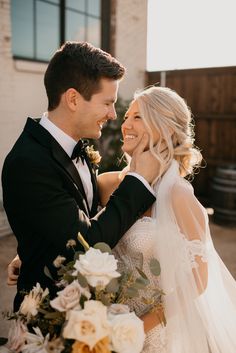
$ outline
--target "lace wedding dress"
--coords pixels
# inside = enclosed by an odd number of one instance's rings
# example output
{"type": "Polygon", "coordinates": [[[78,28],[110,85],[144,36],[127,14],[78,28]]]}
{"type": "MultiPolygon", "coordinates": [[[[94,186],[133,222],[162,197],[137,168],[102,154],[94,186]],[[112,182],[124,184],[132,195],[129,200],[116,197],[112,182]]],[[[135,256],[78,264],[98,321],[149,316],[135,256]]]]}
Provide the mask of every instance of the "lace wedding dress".
{"type": "MultiPolygon", "coordinates": [[[[135,266],[139,266],[140,253],[143,253],[143,269],[147,274],[153,285],[157,285],[166,293],[163,297],[165,316],[167,323],[166,327],[159,325],[147,333],[142,353],[236,353],[236,283],[217,253],[213,245],[209,229],[207,212],[194,196],[192,185],[180,176],[178,163],[174,160],[162,178],[154,187],[157,199],[152,210],[152,217],[145,217],[137,221],[126,233],[114,249],[114,254],[119,261],[119,266],[135,270],[135,266]],[[149,270],[148,261],[154,257],[160,262],[161,270],[160,278],[153,277],[149,270]]],[[[139,298],[133,298],[128,304],[139,316],[146,312],[146,308],[139,298]]],[[[145,290],[145,298],[149,292],[145,290]]]]}
{"type": "MultiPolygon", "coordinates": [[[[143,254],[143,271],[148,277],[152,286],[159,286],[158,278],[151,274],[148,263],[150,259],[154,257],[153,251],[155,232],[155,220],[149,217],[143,217],[136,222],[126,233],[113,250],[113,253],[119,262],[118,267],[120,271],[125,271],[127,268],[138,274],[135,267],[140,267],[140,254],[143,254]]],[[[145,344],[142,353],[164,353],[165,351],[166,340],[165,335],[165,329],[163,326],[159,325],[148,332],[145,340],[145,344]]],[[[137,315],[140,316],[147,312],[146,306],[139,298],[129,299],[127,304],[133,312],[133,309],[137,315]]],[[[146,290],[144,291],[140,291],[140,297],[143,296],[147,298],[152,295],[151,291],[146,290]]]]}

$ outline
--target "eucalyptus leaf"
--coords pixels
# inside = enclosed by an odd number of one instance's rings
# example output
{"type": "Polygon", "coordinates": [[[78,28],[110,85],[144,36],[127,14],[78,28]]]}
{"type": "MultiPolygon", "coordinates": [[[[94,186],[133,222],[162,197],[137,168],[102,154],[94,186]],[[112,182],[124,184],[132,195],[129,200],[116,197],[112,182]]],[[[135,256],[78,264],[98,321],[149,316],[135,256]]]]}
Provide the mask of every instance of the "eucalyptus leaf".
{"type": "Polygon", "coordinates": [[[85,277],[80,273],[78,273],[77,276],[78,281],[82,288],[83,286],[83,288],[87,287],[88,283],[85,277]]]}
{"type": "Polygon", "coordinates": [[[134,298],[139,296],[138,290],[137,289],[133,287],[129,287],[126,292],[125,294],[130,298],[134,298]]]}
{"type": "Polygon", "coordinates": [[[158,276],[160,275],[161,271],[160,263],[159,263],[157,259],[153,258],[152,258],[149,263],[150,270],[153,275],[158,276]]]}
{"type": "Polygon", "coordinates": [[[73,282],[74,281],[74,277],[69,274],[65,274],[63,277],[63,279],[69,283],[69,284],[73,282]]]}
{"type": "Polygon", "coordinates": [[[39,313],[41,313],[45,315],[49,313],[50,313],[50,312],[40,307],[37,309],[39,313]]]}
{"type": "Polygon", "coordinates": [[[67,267],[66,266],[62,266],[57,272],[59,276],[63,276],[67,271],[67,267]]]}
{"type": "Polygon", "coordinates": [[[84,252],[80,251],[76,251],[78,252],[75,252],[74,257],[74,261],[79,260],[80,255],[84,255],[84,252]]]}
{"type": "Polygon", "coordinates": [[[102,293],[100,297],[101,301],[105,306],[109,306],[110,304],[110,302],[109,298],[102,293]]]}
{"type": "Polygon", "coordinates": [[[45,266],[44,269],[44,274],[52,280],[53,280],[53,278],[47,266],[45,266]]]}
{"type": "Polygon", "coordinates": [[[110,254],[112,253],[112,251],[109,245],[103,242],[98,242],[100,243],[96,243],[94,246],[95,249],[99,249],[100,251],[104,253],[106,252],[110,254]]]}
{"type": "Polygon", "coordinates": [[[117,293],[119,289],[120,285],[119,286],[119,282],[117,278],[113,278],[106,287],[106,291],[109,293],[113,293],[111,292],[117,293]]]}
{"type": "Polygon", "coordinates": [[[134,284],[136,288],[140,289],[144,289],[145,287],[149,285],[150,281],[149,280],[142,277],[140,277],[135,280],[135,284],[134,284]]]}
{"type": "Polygon", "coordinates": [[[50,312],[46,314],[45,313],[45,318],[48,319],[56,319],[61,317],[61,313],[57,311],[58,312],[51,312],[50,314],[50,312]]]}
{"type": "Polygon", "coordinates": [[[140,268],[136,267],[136,269],[142,278],[143,277],[144,279],[148,279],[148,277],[146,275],[140,268]]]}

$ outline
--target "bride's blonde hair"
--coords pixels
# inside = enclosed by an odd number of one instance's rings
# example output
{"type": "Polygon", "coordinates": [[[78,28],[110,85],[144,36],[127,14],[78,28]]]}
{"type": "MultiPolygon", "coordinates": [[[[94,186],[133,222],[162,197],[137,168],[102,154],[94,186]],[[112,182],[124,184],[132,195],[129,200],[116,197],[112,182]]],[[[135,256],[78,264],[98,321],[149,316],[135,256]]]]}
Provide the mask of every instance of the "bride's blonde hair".
{"type": "Polygon", "coordinates": [[[149,88],[135,93],[134,100],[138,103],[140,114],[150,136],[149,148],[155,156],[160,161],[160,172],[156,179],[157,180],[167,169],[174,158],[179,162],[181,176],[186,176],[193,173],[193,168],[200,165],[202,158],[200,151],[194,145],[194,135],[191,112],[183,98],[181,97],[174,91],[169,88],[163,87],[151,87],[149,88]],[[156,146],[154,146],[153,135],[153,130],[157,131],[160,137],[156,146]],[[162,155],[161,150],[165,145],[167,152],[164,158],[162,155]]]}

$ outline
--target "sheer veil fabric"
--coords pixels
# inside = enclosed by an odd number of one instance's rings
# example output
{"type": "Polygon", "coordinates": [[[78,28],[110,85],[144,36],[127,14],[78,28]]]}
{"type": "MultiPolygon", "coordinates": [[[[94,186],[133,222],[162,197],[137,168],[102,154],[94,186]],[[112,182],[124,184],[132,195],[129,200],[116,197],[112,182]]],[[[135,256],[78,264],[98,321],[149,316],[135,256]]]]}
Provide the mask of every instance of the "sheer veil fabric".
{"type": "Polygon", "coordinates": [[[166,329],[167,347],[166,353],[236,353],[236,283],[217,253],[212,242],[208,222],[208,217],[205,209],[198,201],[194,195],[192,185],[179,175],[179,163],[174,160],[167,171],[154,188],[157,195],[157,201],[153,209],[152,217],[156,219],[155,256],[159,259],[161,267],[161,287],[165,293],[164,302],[167,325],[166,329]]]}

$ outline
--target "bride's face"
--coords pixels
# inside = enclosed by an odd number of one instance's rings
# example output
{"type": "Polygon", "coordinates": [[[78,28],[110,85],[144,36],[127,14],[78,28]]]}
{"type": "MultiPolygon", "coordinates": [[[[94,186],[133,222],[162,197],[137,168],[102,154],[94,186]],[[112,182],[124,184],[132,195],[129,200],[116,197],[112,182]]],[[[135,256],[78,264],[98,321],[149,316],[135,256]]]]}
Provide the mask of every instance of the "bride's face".
{"type": "MultiPolygon", "coordinates": [[[[139,143],[144,133],[146,132],[148,133],[147,129],[140,114],[138,104],[136,101],[133,101],[125,115],[124,121],[121,128],[122,133],[123,137],[123,143],[122,150],[132,156],[133,152],[139,143]]],[[[157,140],[158,137],[153,130],[154,138],[154,145],[157,140]]],[[[146,147],[147,149],[148,147],[148,143],[146,147]]]]}

